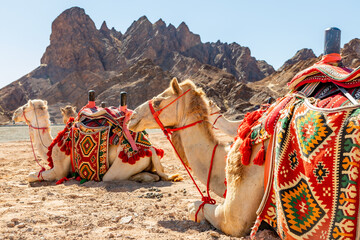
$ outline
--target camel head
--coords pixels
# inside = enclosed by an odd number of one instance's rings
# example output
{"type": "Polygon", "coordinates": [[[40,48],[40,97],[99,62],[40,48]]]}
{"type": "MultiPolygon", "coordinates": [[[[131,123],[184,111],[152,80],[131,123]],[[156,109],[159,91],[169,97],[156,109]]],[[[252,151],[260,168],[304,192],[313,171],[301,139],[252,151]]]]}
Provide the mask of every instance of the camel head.
{"type": "MultiPolygon", "coordinates": [[[[205,95],[201,89],[197,88],[191,80],[187,80],[179,84],[175,77],[170,83],[170,87],[151,100],[154,110],[157,111],[163,109],[159,117],[160,120],[165,127],[175,127],[182,126],[186,120],[193,121],[203,120],[207,121],[208,111],[209,113],[207,101],[205,95]]],[[[153,116],[149,107],[149,100],[135,109],[129,122],[129,128],[133,131],[141,131],[147,129],[151,129],[160,128],[153,116]]]]}
{"type": "Polygon", "coordinates": [[[13,115],[12,119],[14,123],[17,122],[24,122],[29,125],[37,127],[48,127],[50,124],[50,120],[49,122],[50,117],[48,112],[47,101],[38,99],[34,99],[36,100],[30,100],[24,105],[18,108],[13,114],[13,115]]]}
{"type": "Polygon", "coordinates": [[[76,107],[75,107],[68,105],[63,108],[60,107],[61,113],[63,117],[63,121],[65,125],[66,124],[69,118],[72,117],[76,118],[77,116],[76,107]]]}

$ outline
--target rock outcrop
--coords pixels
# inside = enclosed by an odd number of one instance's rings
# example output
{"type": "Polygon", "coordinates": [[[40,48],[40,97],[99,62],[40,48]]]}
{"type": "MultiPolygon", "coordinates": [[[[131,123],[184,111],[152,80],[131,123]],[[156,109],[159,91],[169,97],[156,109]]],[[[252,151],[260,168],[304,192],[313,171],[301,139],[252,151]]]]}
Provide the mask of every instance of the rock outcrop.
{"type": "MultiPolygon", "coordinates": [[[[127,91],[129,95],[129,107],[133,108],[167,88],[172,77],[176,77],[182,80],[190,78],[203,88],[207,95],[215,101],[230,116],[237,118],[241,117],[246,111],[251,110],[270,96],[276,97],[286,92],[286,83],[298,72],[316,61],[316,55],[309,49],[300,50],[276,72],[271,65],[252,56],[250,49],[235,43],[202,43],[200,36],[190,31],[189,27],[183,22],[177,28],[171,24],[167,25],[161,18],[153,24],[144,16],[133,22],[124,34],[114,28],[110,29],[104,20],[99,30],[82,8],[73,7],[60,14],[53,22],[50,43],[41,59],[41,65],[28,74],[0,90],[0,124],[9,121],[14,110],[29,99],[40,98],[48,101],[53,122],[61,122],[60,117],[59,107],[70,103],[80,109],[87,102],[87,91],[91,89],[96,90],[98,103],[105,101],[110,105],[118,105],[119,91],[127,91]]],[[[354,39],[344,46],[342,53],[344,57],[344,62],[352,67],[360,65],[360,39],[354,39]]]]}

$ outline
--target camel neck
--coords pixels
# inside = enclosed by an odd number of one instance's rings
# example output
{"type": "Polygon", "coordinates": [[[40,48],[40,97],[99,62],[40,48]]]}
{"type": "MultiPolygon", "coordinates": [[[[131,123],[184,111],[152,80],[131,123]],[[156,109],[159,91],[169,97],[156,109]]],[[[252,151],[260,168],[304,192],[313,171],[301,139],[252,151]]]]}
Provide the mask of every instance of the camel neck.
{"type": "MultiPolygon", "coordinates": [[[[189,128],[184,129],[178,132],[186,157],[194,175],[206,186],[208,175],[212,154],[214,148],[218,141],[209,133],[206,124],[210,124],[207,122],[203,122],[189,128]]],[[[218,195],[222,197],[226,189],[226,187],[224,183],[225,179],[225,169],[226,163],[225,158],[227,153],[223,144],[219,144],[216,150],[213,162],[213,166],[210,183],[210,189],[218,195]]],[[[184,125],[192,123],[195,120],[187,119],[184,125]]]]}
{"type": "Polygon", "coordinates": [[[47,159],[47,156],[48,148],[50,145],[52,141],[52,139],[50,127],[46,128],[48,129],[36,129],[30,128],[30,135],[32,138],[33,143],[38,152],[42,159],[47,159]]]}

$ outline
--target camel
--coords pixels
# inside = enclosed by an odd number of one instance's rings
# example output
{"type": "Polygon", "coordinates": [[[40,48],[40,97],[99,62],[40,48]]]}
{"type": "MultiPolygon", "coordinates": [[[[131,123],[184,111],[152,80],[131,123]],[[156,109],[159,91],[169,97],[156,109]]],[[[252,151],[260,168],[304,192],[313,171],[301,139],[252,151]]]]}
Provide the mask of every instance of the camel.
{"type": "MultiPolygon", "coordinates": [[[[133,180],[136,181],[159,181],[159,176],[164,180],[171,180],[176,181],[182,179],[177,174],[170,176],[164,173],[164,170],[154,148],[152,146],[150,149],[152,153],[152,157],[143,157],[134,164],[123,163],[117,154],[122,150],[121,146],[115,145],[109,145],[109,168],[102,180],[107,181],[133,180]],[[144,171],[149,171],[153,168],[155,168],[157,174],[153,174],[144,171]]],[[[52,138],[50,132],[50,125],[49,116],[47,108],[47,102],[39,99],[30,100],[24,105],[20,107],[13,113],[13,122],[24,122],[29,126],[31,139],[34,141],[36,148],[43,159],[47,159],[48,146],[52,143],[52,138]]],[[[39,172],[33,172],[29,174],[28,179],[29,182],[41,181],[52,181],[61,179],[67,176],[71,171],[71,163],[70,156],[67,156],[56,143],[52,149],[53,168],[39,172]]]]}
{"type": "Polygon", "coordinates": [[[61,113],[63,117],[63,122],[65,125],[68,121],[70,117],[76,118],[77,114],[76,109],[77,108],[69,105],[68,105],[63,108],[60,107],[61,113]]]}
{"type": "MultiPolygon", "coordinates": [[[[129,122],[129,129],[133,131],[141,131],[145,129],[165,128],[165,133],[175,129],[171,137],[172,142],[181,157],[203,184],[207,184],[207,175],[214,146],[219,143],[215,153],[214,164],[210,178],[209,188],[220,196],[225,190],[223,182],[226,176],[227,186],[227,195],[222,204],[210,204],[197,201],[189,206],[190,218],[199,222],[205,219],[218,229],[231,236],[246,236],[251,232],[252,226],[256,230],[259,225],[257,210],[266,207],[266,199],[275,200],[271,198],[265,198],[272,192],[267,190],[275,187],[270,180],[265,184],[264,163],[259,164],[258,152],[269,152],[272,159],[276,157],[272,147],[285,141],[289,144],[296,144],[293,136],[285,138],[282,128],[274,129],[275,137],[266,138],[261,142],[250,146],[249,162],[245,162],[246,156],[240,150],[246,141],[239,137],[235,141],[228,153],[225,163],[226,148],[216,140],[213,134],[211,125],[208,118],[209,108],[205,94],[188,79],[180,84],[175,78],[170,82],[170,87],[157,96],[136,108],[129,122]],[[274,140],[285,139],[280,142],[274,140]]],[[[356,226],[356,210],[360,201],[356,193],[359,184],[356,184],[359,169],[357,144],[349,145],[350,141],[359,142],[358,137],[351,132],[355,131],[360,132],[358,125],[358,112],[359,104],[352,105],[340,92],[330,102],[326,99],[315,101],[296,93],[280,99],[267,109],[272,113],[277,112],[281,115],[269,115],[270,119],[282,119],[282,124],[288,123],[287,116],[297,107],[309,106],[310,111],[318,111],[320,117],[325,117],[335,123],[339,121],[348,121],[342,116],[351,116],[345,138],[352,139],[335,146],[337,152],[331,153],[335,147],[325,149],[312,155],[318,161],[317,168],[308,172],[315,178],[315,185],[308,186],[306,182],[307,177],[297,183],[295,179],[290,181],[295,187],[281,190],[288,194],[281,197],[288,197],[299,192],[291,189],[298,187],[310,189],[317,187],[322,188],[320,184],[331,168],[324,168],[323,158],[330,158],[337,162],[337,154],[343,154],[343,161],[335,164],[349,169],[332,173],[344,179],[353,179],[342,184],[347,187],[336,190],[344,193],[332,196],[329,191],[323,201],[318,198],[324,194],[321,189],[301,199],[310,199],[308,203],[304,200],[296,205],[289,204],[285,201],[295,200],[299,198],[286,199],[281,204],[290,210],[282,214],[289,214],[288,225],[284,225],[285,217],[279,220],[282,227],[278,235],[287,240],[286,236],[307,236],[308,232],[316,235],[315,239],[319,239],[327,231],[334,236],[350,236],[356,240],[356,228],[349,226],[356,226]],[[311,219],[299,228],[296,221],[292,223],[294,206],[298,207],[299,211],[305,211],[311,203],[311,209],[317,211],[316,215],[309,215],[311,219]],[[339,198],[339,203],[348,205],[336,206],[339,211],[336,215],[326,210],[331,208],[322,206],[329,197],[339,198]],[[338,225],[346,224],[347,228],[338,229],[337,225],[325,225],[325,220],[331,216],[338,225]],[[340,100],[344,100],[344,105],[337,109],[323,110],[312,105],[335,108],[340,100]],[[340,216],[355,221],[350,223],[341,222],[340,216]],[[318,230],[324,225],[328,227],[325,231],[318,230]],[[287,232],[282,232],[284,227],[288,227],[287,232]],[[354,152],[350,155],[342,150],[354,152]],[[336,121],[335,116],[340,117],[336,121]],[[334,115],[338,111],[343,111],[334,115]],[[341,211],[346,208],[346,212],[341,211]]],[[[296,121],[302,121],[296,126],[304,127],[299,133],[302,138],[312,139],[312,131],[310,127],[314,120],[304,122],[301,110],[296,121]]],[[[316,121],[319,130],[334,136],[343,137],[336,132],[341,128],[322,127],[324,120],[320,119],[316,121]]],[[[299,156],[291,158],[294,153],[290,152],[289,157],[293,164],[283,163],[295,168],[295,174],[300,174],[296,169],[299,156]]],[[[321,146],[325,142],[313,142],[314,145],[304,145],[303,151],[307,154],[317,145],[321,146]]],[[[270,211],[264,213],[278,216],[274,202],[270,211]]],[[[281,148],[277,151],[293,151],[292,148],[281,148]]],[[[319,141],[324,135],[319,135],[315,141],[319,141]]],[[[250,129],[243,132],[249,135],[250,129]]],[[[325,204],[333,204],[333,200],[325,204]]],[[[280,173],[280,177],[287,176],[280,173]]],[[[306,219],[307,214],[301,219],[306,219]]],[[[314,76],[313,81],[318,80],[314,76]]],[[[320,89],[325,92],[326,88],[320,89]]],[[[268,126],[274,127],[273,123],[268,126]]],[[[276,230],[277,224],[273,226],[276,230]]]]}
{"type": "MultiPolygon", "coordinates": [[[[197,217],[198,221],[206,219],[214,226],[227,234],[234,236],[243,236],[249,233],[256,218],[256,210],[260,203],[263,196],[264,182],[264,167],[255,165],[244,166],[239,163],[239,153],[236,151],[241,143],[240,138],[235,142],[229,153],[225,146],[219,142],[213,134],[212,125],[208,122],[209,108],[206,98],[202,90],[196,87],[192,81],[187,80],[179,84],[175,77],[170,83],[170,87],[160,94],[152,99],[154,109],[158,110],[167,105],[176,99],[178,100],[162,111],[159,118],[165,127],[176,128],[199,121],[203,121],[193,126],[173,133],[172,140],[175,147],[187,159],[186,163],[202,183],[206,185],[208,171],[210,164],[212,150],[217,143],[218,145],[214,158],[214,164],[211,175],[210,185],[210,189],[220,196],[224,194],[226,187],[224,183],[226,173],[227,189],[227,195],[223,204],[217,205],[205,204],[203,211],[200,211],[197,217]],[[227,162],[224,160],[228,152],[227,162]],[[186,92],[188,93],[179,98],[177,98],[186,92]]],[[[145,102],[134,110],[134,112],[129,122],[129,129],[133,131],[140,131],[146,129],[159,128],[149,108],[149,103],[145,102]]],[[[191,218],[195,220],[195,214],[202,202],[197,200],[190,208],[191,218]]],[[[254,146],[254,153],[262,146],[254,146]]],[[[267,140],[265,147],[269,144],[267,140]]]]}
{"type": "Polygon", "coordinates": [[[235,138],[237,135],[237,131],[241,121],[233,121],[229,120],[221,114],[221,110],[220,107],[218,107],[214,101],[210,100],[208,104],[209,104],[210,111],[209,118],[210,123],[212,123],[214,128],[219,130],[229,136],[235,138]]]}

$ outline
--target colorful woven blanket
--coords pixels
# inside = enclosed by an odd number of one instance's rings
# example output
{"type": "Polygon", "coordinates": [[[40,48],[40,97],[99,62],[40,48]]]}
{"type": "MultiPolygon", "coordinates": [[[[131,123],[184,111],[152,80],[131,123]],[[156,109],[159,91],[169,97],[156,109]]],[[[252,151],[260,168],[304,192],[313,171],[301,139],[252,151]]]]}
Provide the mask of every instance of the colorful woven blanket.
{"type": "Polygon", "coordinates": [[[274,228],[282,239],[320,240],[324,239],[349,240],[360,240],[360,177],[360,104],[354,105],[343,95],[335,85],[350,87],[347,90],[357,101],[360,97],[359,76],[360,68],[352,72],[343,68],[328,65],[321,62],[297,74],[291,82],[290,87],[297,90],[280,99],[270,107],[252,128],[248,137],[253,145],[270,138],[269,148],[267,152],[266,160],[271,160],[265,164],[270,164],[269,172],[265,173],[265,182],[266,190],[262,203],[257,212],[258,216],[251,235],[254,236],[261,222],[264,221],[274,228]]]}
{"type": "Polygon", "coordinates": [[[331,82],[337,85],[347,88],[352,88],[360,86],[360,67],[353,70],[348,68],[338,66],[339,61],[340,63],[341,58],[339,54],[328,54],[330,55],[325,55],[321,61],[295,75],[295,77],[288,84],[289,89],[294,90],[298,90],[298,88],[308,83],[317,82],[323,82],[321,83],[331,82]]]}
{"type": "Polygon", "coordinates": [[[295,102],[286,106],[280,115],[273,138],[274,150],[272,158],[273,170],[270,186],[266,193],[267,199],[260,208],[256,226],[262,221],[266,222],[276,230],[282,239],[359,239],[360,235],[357,233],[359,224],[360,156],[360,105],[344,107],[340,109],[324,109],[316,107],[308,100],[294,96],[295,102]]]}

